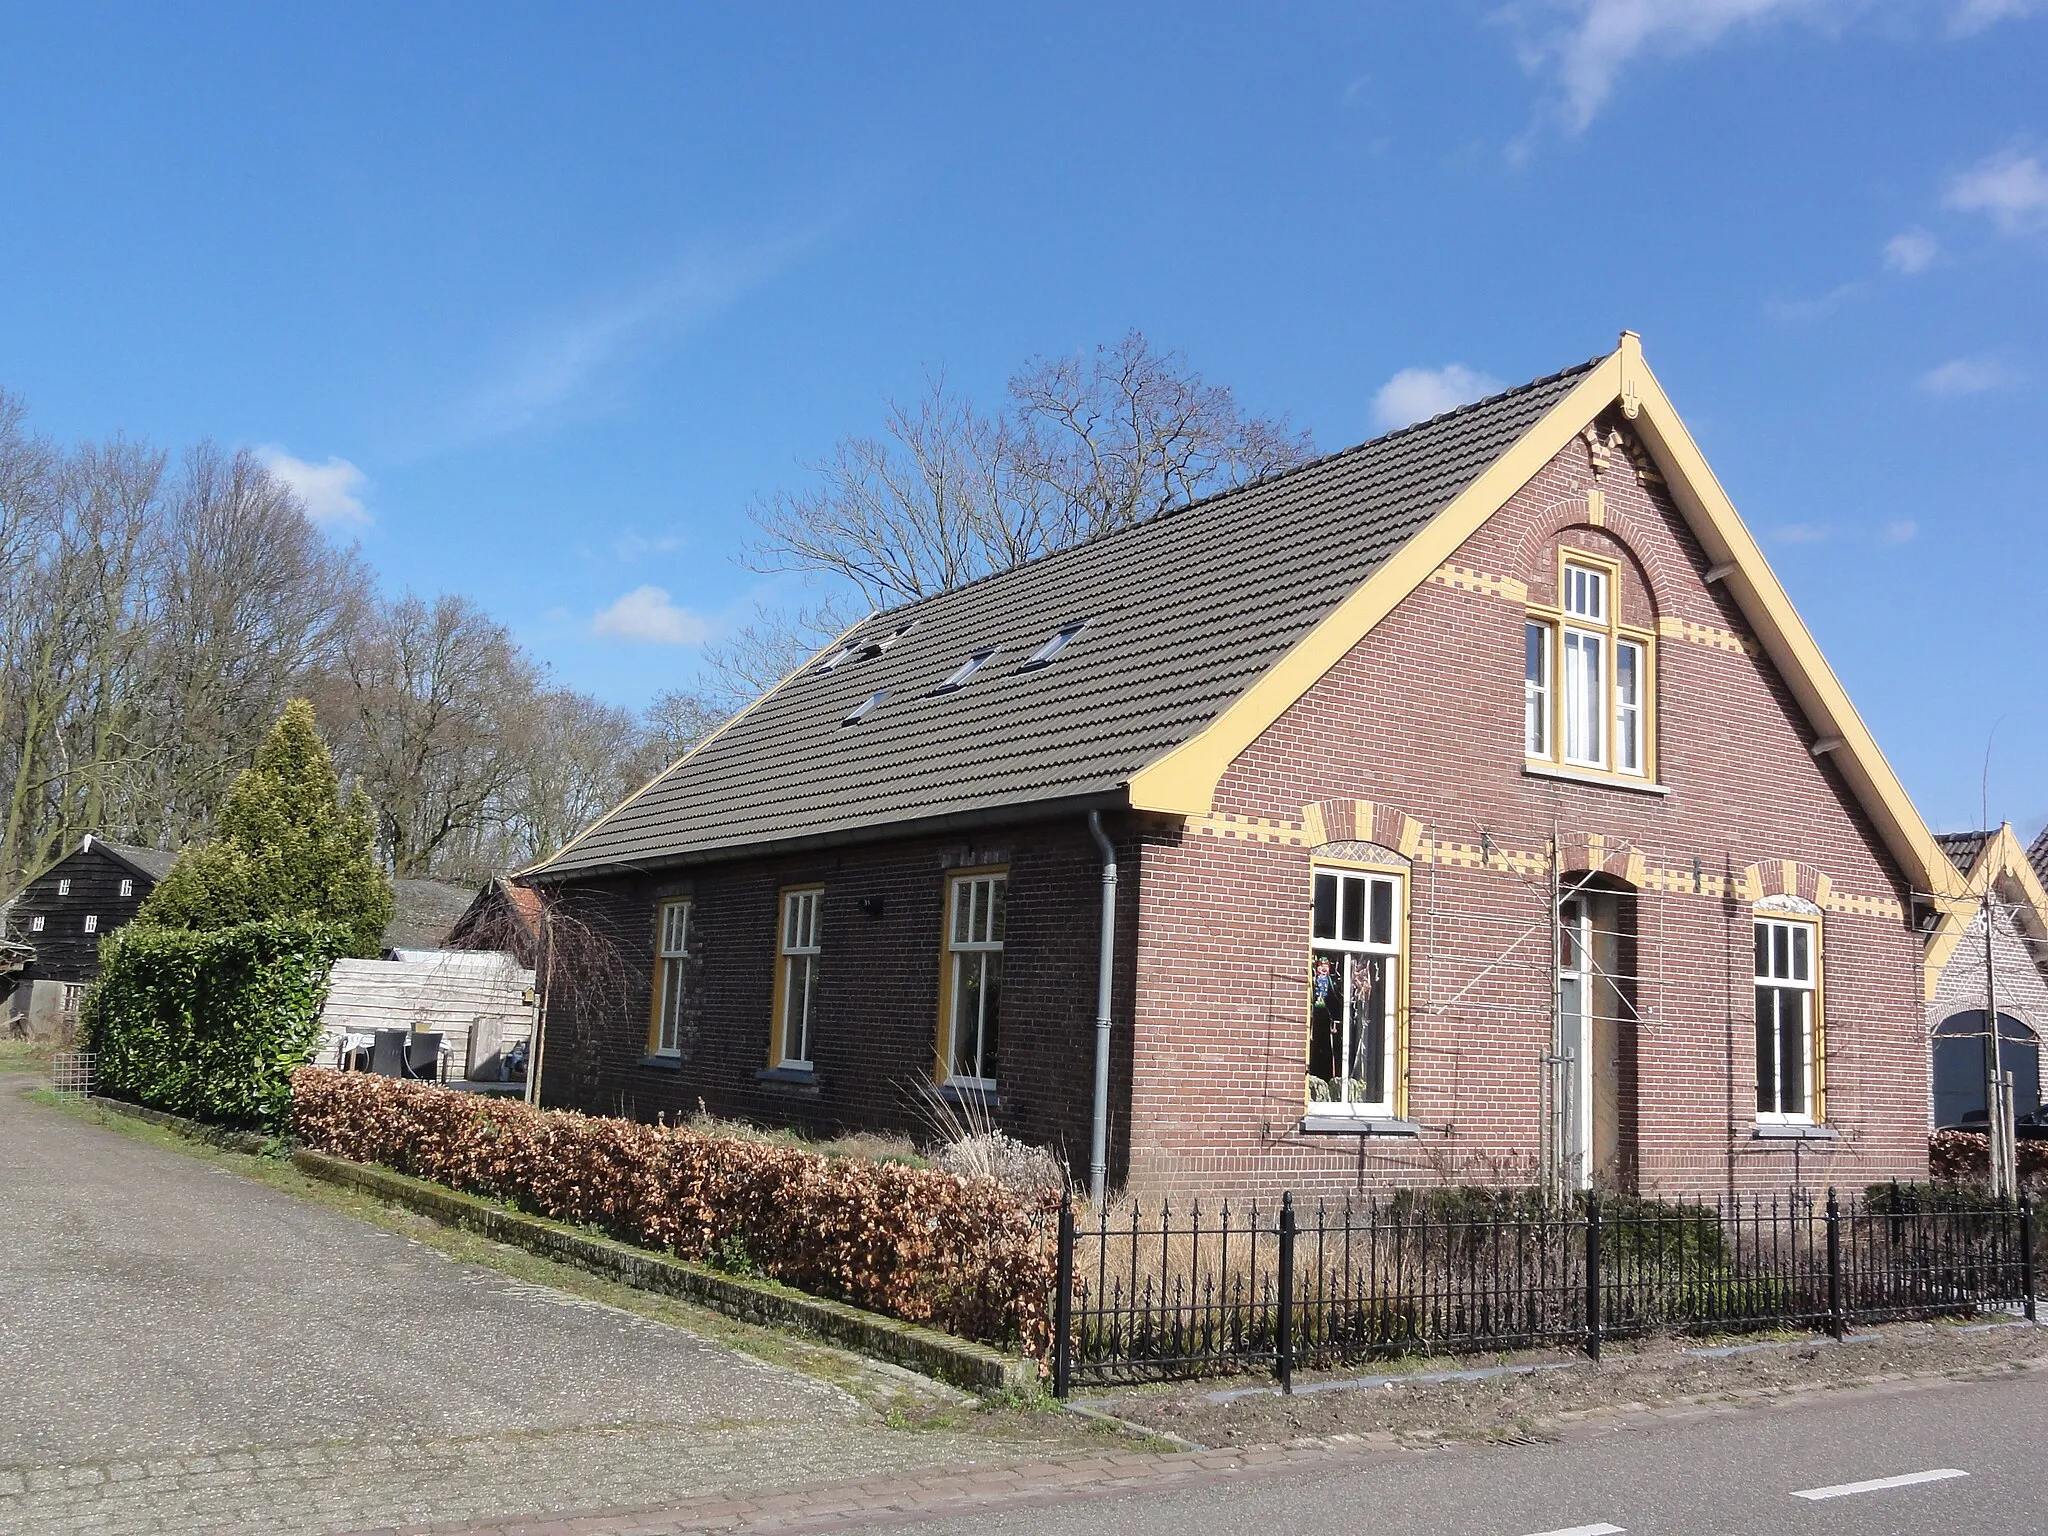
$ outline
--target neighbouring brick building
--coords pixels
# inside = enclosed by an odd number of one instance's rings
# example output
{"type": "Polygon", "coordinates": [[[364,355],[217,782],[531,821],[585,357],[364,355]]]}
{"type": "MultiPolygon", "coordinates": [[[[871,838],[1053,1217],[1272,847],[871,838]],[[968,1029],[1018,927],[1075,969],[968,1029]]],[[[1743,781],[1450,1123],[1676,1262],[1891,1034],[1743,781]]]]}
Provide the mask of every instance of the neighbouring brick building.
{"type": "Polygon", "coordinates": [[[1627,334],[1607,357],[864,623],[530,875],[581,940],[563,953],[541,1055],[545,1101],[649,1117],[697,1109],[821,1127],[916,1125],[927,1090],[985,1103],[1004,1126],[1088,1166],[1099,1104],[1110,1182],[1153,1191],[1321,1190],[1537,1178],[1651,1193],[1711,1193],[1925,1175],[1930,1105],[1922,946],[1963,879],[1924,827],[1627,334]],[[1104,948],[1109,985],[1107,1088],[1098,1098],[1095,1061],[1104,948]],[[1103,945],[1104,848],[1114,850],[1113,923],[1103,945]]]}
{"type": "Polygon", "coordinates": [[[1992,1064],[1986,1019],[1994,1002],[2000,1025],[1999,1069],[2012,1075],[2015,1114],[2022,1135],[2048,1128],[2042,1124],[2040,1041],[2048,1032],[2048,890],[2044,890],[2035,860],[2048,858],[2048,830],[2036,841],[2031,858],[2007,824],[1993,830],[1938,835],[1937,840],[1962,876],[1974,900],[1953,904],[1932,934],[1926,958],[1934,1127],[1985,1130],[1992,1064]],[[1985,950],[1987,928],[1991,936],[1989,966],[1985,950]]]}

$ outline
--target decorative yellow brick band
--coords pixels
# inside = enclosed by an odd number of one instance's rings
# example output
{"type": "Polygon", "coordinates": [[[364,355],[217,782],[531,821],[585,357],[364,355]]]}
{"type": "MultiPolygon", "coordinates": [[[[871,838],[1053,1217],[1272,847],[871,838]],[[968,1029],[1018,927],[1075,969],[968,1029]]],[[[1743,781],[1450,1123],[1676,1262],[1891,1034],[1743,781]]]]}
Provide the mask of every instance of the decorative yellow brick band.
{"type": "Polygon", "coordinates": [[[1525,603],[1528,599],[1528,584],[1517,578],[1490,574],[1448,563],[1433,572],[1429,580],[1451,588],[1499,597],[1514,603],[1525,603]]]}
{"type": "Polygon", "coordinates": [[[1761,646],[1753,638],[1719,627],[1700,624],[1667,615],[1659,619],[1658,632],[1660,636],[1727,652],[1755,657],[1761,654],[1761,646]]]}
{"type": "MultiPolygon", "coordinates": [[[[1626,852],[1624,877],[1641,890],[1724,899],[1732,893],[1737,900],[1754,901],[1797,882],[1789,860],[1748,866],[1732,878],[1703,868],[1653,866],[1639,850],[1591,833],[1577,849],[1567,846],[1566,853],[1581,852],[1604,863],[1626,852]]],[[[1411,835],[1402,837],[1402,850],[1418,864],[1497,871],[1522,877],[1542,876],[1548,869],[1547,849],[1527,850],[1411,835]]],[[[1186,826],[1197,836],[1264,845],[1309,848],[1329,840],[1320,806],[1309,806],[1303,822],[1222,813],[1191,818],[1186,826]]],[[[1817,903],[1825,911],[1855,916],[1904,919],[1904,907],[1891,897],[1858,895],[1838,889],[1823,873],[1815,879],[1817,903]]]]}

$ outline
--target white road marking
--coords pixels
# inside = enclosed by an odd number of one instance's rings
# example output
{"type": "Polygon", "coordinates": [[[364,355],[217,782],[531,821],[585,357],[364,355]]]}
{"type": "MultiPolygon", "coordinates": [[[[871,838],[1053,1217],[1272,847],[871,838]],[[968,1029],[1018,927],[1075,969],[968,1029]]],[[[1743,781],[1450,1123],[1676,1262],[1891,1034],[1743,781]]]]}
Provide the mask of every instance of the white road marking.
{"type": "Polygon", "coordinates": [[[1606,1523],[1595,1523],[1533,1534],[1535,1536],[1626,1536],[1625,1528],[1606,1523]]]}
{"type": "Polygon", "coordinates": [[[1794,1491],[1791,1496],[1812,1501],[1826,1500],[1853,1495],[1964,1477],[1969,1475],[1965,1470],[1948,1468],[1930,1470],[1865,1481],[1794,1491]]]}

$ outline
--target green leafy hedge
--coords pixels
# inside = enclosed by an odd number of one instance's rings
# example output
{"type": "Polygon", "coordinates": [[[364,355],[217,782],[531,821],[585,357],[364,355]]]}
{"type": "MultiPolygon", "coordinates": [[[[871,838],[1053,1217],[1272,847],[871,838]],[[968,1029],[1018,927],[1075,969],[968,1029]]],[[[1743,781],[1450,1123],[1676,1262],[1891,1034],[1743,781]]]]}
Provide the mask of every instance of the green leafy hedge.
{"type": "Polygon", "coordinates": [[[349,932],[338,924],[280,919],[199,932],[132,925],[111,937],[102,949],[100,975],[85,1005],[100,1091],[195,1119],[232,1126],[283,1131],[289,1120],[292,1072],[310,1059],[319,1038],[319,1016],[333,959],[350,952],[349,932]]]}

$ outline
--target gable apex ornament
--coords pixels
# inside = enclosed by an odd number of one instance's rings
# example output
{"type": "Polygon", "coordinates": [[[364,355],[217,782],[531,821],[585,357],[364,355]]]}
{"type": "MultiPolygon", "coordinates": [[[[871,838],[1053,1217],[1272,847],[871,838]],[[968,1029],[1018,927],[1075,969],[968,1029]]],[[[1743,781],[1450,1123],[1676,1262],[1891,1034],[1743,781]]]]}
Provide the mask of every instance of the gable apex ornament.
{"type": "Polygon", "coordinates": [[[1638,418],[1641,408],[1641,403],[1635,380],[1635,369],[1630,365],[1640,360],[1640,337],[1634,331],[1622,330],[1618,348],[1621,363],[1619,399],[1624,416],[1631,421],[1638,418]]]}

